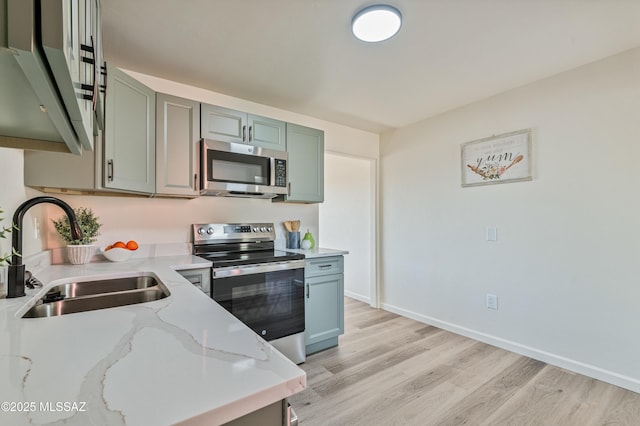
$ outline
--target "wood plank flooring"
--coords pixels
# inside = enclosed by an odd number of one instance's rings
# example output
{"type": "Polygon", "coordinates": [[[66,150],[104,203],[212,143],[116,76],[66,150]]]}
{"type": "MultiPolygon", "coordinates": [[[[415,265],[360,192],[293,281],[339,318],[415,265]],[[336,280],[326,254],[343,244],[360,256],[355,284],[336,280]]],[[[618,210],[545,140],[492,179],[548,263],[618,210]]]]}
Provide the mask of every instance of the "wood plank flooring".
{"type": "Polygon", "coordinates": [[[345,335],[340,337],[340,346],[309,356],[301,367],[307,372],[308,388],[290,399],[301,426],[358,425],[577,425],[640,425],[640,395],[630,391],[485,344],[381,310],[372,309],[367,304],[345,297],[345,335]]]}

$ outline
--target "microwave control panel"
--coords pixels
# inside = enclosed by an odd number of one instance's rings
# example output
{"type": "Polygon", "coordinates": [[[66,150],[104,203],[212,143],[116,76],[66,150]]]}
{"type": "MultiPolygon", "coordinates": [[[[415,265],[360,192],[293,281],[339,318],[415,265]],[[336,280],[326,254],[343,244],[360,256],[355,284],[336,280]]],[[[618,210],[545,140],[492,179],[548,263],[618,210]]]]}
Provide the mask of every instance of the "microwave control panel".
{"type": "Polygon", "coordinates": [[[282,187],[287,187],[286,178],[286,160],[279,159],[275,159],[275,186],[282,187]]]}

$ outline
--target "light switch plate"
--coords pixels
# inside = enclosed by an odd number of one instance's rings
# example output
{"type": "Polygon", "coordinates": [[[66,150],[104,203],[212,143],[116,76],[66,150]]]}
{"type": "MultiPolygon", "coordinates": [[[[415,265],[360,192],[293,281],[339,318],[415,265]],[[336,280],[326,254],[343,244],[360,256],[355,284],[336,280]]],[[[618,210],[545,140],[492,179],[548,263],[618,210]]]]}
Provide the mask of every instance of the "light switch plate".
{"type": "Polygon", "coordinates": [[[497,241],[497,228],[495,227],[487,227],[486,230],[486,240],[489,241],[497,241]]]}
{"type": "Polygon", "coordinates": [[[488,309],[497,310],[498,308],[498,299],[497,295],[491,294],[486,294],[486,306],[488,309]]]}

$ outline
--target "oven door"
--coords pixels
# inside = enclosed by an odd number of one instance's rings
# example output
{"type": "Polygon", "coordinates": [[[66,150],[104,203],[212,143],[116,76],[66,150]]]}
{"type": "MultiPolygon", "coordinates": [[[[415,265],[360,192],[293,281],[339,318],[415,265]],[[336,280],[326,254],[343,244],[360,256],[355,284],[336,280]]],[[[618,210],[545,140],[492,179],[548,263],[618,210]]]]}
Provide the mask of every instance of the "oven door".
{"type": "Polygon", "coordinates": [[[268,341],[298,333],[303,332],[305,328],[304,295],[304,260],[277,262],[233,267],[213,268],[212,298],[254,331],[268,341]]]}

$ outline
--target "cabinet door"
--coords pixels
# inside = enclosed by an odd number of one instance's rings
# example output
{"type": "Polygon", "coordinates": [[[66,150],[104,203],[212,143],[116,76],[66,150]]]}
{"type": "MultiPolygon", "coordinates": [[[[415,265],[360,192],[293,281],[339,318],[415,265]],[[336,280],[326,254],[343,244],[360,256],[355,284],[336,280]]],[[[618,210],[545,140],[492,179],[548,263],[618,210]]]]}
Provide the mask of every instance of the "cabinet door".
{"type": "Polygon", "coordinates": [[[195,101],[159,93],[156,96],[156,192],[165,195],[172,195],[195,196],[199,195],[198,165],[199,155],[200,103],[195,101]]]}
{"type": "Polygon", "coordinates": [[[201,137],[207,139],[225,142],[242,143],[246,143],[247,137],[247,114],[243,112],[217,106],[201,104],[201,137]]]}
{"type": "Polygon", "coordinates": [[[63,0],[42,2],[41,7],[41,14],[52,18],[41,20],[41,34],[42,50],[45,55],[58,92],[62,99],[67,116],[71,123],[79,141],[86,150],[93,150],[93,113],[92,90],[84,90],[89,87],[93,88],[93,80],[91,74],[95,68],[90,62],[93,54],[89,52],[91,31],[91,9],[86,0],[63,0]]]}
{"type": "Polygon", "coordinates": [[[104,59],[102,41],[101,15],[100,8],[100,2],[97,0],[91,0],[93,16],[92,14],[94,53],[95,73],[97,94],[96,92],[94,134],[97,134],[97,129],[104,130],[104,95],[106,87],[106,66],[104,59]]]}
{"type": "Polygon", "coordinates": [[[286,149],[286,122],[265,117],[249,114],[248,117],[248,143],[252,145],[274,150],[285,151],[286,149]]]}
{"type": "Polygon", "coordinates": [[[344,281],[343,274],[336,274],[309,278],[305,279],[306,287],[305,326],[305,345],[311,345],[341,335],[344,331],[344,281]]]}
{"type": "Polygon", "coordinates": [[[104,186],[108,188],[147,193],[155,193],[155,92],[116,68],[109,68],[107,76],[108,80],[108,91],[106,95],[106,126],[104,136],[104,168],[105,172],[104,186]]]}
{"type": "Polygon", "coordinates": [[[290,194],[283,199],[286,201],[311,203],[324,201],[324,131],[293,124],[287,123],[286,144],[289,157],[288,163],[290,187],[290,194]]]}

